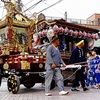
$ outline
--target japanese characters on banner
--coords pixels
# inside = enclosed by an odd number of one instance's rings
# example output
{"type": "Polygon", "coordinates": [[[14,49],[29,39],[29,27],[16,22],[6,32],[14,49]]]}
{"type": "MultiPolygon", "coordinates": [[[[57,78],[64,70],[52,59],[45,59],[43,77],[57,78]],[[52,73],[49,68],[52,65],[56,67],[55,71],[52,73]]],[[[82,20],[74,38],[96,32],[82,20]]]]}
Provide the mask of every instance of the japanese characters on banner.
{"type": "Polygon", "coordinates": [[[98,34],[90,33],[85,31],[81,31],[81,30],[73,30],[73,29],[69,29],[68,27],[63,28],[62,26],[57,26],[57,25],[54,25],[52,28],[49,29],[44,29],[37,33],[39,38],[45,37],[48,36],[48,34],[50,35],[52,32],[50,33],[51,30],[53,30],[54,33],[53,35],[55,35],[55,34],[58,35],[58,34],[61,35],[64,34],[64,35],[73,36],[74,38],[84,38],[85,39],[85,38],[90,38],[95,40],[98,40],[99,37],[98,37],[98,34]],[[50,33],[50,34],[49,34],[50,33]]]}

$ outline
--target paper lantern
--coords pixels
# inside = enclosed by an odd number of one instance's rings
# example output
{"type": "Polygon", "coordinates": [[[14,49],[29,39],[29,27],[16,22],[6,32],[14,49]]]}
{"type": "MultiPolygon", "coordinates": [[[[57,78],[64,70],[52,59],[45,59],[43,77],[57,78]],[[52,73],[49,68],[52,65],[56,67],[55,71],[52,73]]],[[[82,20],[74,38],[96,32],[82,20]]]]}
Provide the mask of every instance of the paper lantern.
{"type": "Polygon", "coordinates": [[[91,50],[94,48],[94,39],[90,38],[87,39],[88,43],[88,49],[91,50]]]}
{"type": "Polygon", "coordinates": [[[78,33],[78,31],[76,29],[73,33],[73,36],[76,37],[77,37],[78,33]]]}
{"type": "Polygon", "coordinates": [[[71,28],[68,33],[68,35],[72,36],[74,32],[71,28]]]}
{"type": "Polygon", "coordinates": [[[83,38],[86,38],[87,36],[87,34],[84,30],[83,34],[83,38]]]}
{"type": "Polygon", "coordinates": [[[91,36],[90,32],[89,34],[88,32],[87,37],[90,38],[91,36]]]}
{"type": "Polygon", "coordinates": [[[56,25],[53,26],[53,31],[56,33],[58,33],[59,29],[60,28],[56,25]]]}
{"type": "Polygon", "coordinates": [[[94,39],[95,39],[95,36],[92,32],[91,38],[94,39]]]}
{"type": "Polygon", "coordinates": [[[63,34],[64,30],[64,28],[63,27],[59,27],[59,34],[63,34]]]}
{"type": "Polygon", "coordinates": [[[64,33],[67,35],[69,31],[70,30],[66,27],[64,30],[64,33]]]}
{"type": "Polygon", "coordinates": [[[83,34],[82,31],[79,31],[78,33],[78,37],[82,37],[83,34]]]}
{"type": "Polygon", "coordinates": [[[99,36],[97,35],[95,35],[95,40],[98,40],[99,38],[99,36]]]}

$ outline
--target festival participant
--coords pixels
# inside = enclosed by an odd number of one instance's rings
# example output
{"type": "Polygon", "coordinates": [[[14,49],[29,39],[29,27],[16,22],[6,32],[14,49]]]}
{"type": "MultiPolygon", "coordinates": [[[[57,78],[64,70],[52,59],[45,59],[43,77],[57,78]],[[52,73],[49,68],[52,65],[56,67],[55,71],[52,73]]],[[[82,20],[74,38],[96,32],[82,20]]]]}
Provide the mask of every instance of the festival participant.
{"type": "Polygon", "coordinates": [[[93,49],[92,52],[92,57],[93,55],[92,62],[93,70],[95,79],[95,83],[98,88],[100,82],[99,78],[100,80],[99,75],[100,77],[99,72],[99,66],[98,66],[100,62],[100,58],[97,54],[97,50],[95,49],[93,49]]]}
{"type": "Polygon", "coordinates": [[[94,66],[92,65],[93,59],[92,53],[90,52],[91,51],[87,52],[87,61],[88,65],[86,69],[87,71],[86,70],[87,74],[87,81],[90,88],[97,88],[95,84],[95,80],[94,73],[93,68],[94,70],[94,66]]]}
{"type": "Polygon", "coordinates": [[[96,74],[96,79],[97,83],[96,81],[96,87],[99,88],[100,88],[100,64],[98,64],[98,66],[95,72],[96,74]]]}
{"type": "MultiPolygon", "coordinates": [[[[69,63],[74,64],[74,63],[86,62],[85,54],[83,48],[84,47],[84,40],[82,40],[76,44],[76,47],[73,49],[70,59],[69,59],[69,63]]],[[[88,88],[85,87],[85,81],[84,81],[84,73],[83,73],[84,72],[84,69],[82,68],[81,69],[78,69],[78,70],[76,68],[73,69],[74,72],[76,71],[75,78],[73,82],[73,84],[71,89],[72,91],[79,91],[78,89],[76,89],[77,85],[79,85],[79,80],[81,83],[83,89],[83,91],[86,91],[89,90],[88,88]],[[76,71],[77,70],[77,71],[76,71]]]]}
{"type": "Polygon", "coordinates": [[[62,65],[64,68],[66,65],[63,61],[61,57],[60,53],[57,47],[58,47],[59,43],[59,41],[58,37],[54,36],[53,36],[51,40],[51,45],[48,46],[46,54],[46,62],[45,67],[46,71],[45,84],[45,95],[49,96],[53,95],[50,93],[50,89],[51,83],[53,78],[55,78],[55,79],[57,83],[57,85],[59,89],[59,95],[65,95],[69,93],[68,91],[64,91],[64,88],[63,77],[61,73],[60,66],[62,65]]]}

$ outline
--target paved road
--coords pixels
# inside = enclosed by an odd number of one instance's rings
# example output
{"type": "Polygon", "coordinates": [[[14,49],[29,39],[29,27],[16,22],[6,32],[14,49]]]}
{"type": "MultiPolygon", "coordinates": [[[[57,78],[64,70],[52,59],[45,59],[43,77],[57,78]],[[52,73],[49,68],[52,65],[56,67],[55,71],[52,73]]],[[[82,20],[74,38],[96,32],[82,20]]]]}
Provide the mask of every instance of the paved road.
{"type": "Polygon", "coordinates": [[[51,93],[54,95],[47,97],[49,96],[45,96],[44,93],[44,88],[42,88],[40,83],[38,83],[31,89],[27,89],[22,85],[21,84],[20,89],[17,94],[10,94],[7,89],[7,84],[6,82],[2,82],[2,84],[0,88],[0,100],[100,100],[100,89],[92,89],[88,92],[83,92],[81,88],[79,89],[82,91],[78,92],[74,92],[70,91],[70,88],[72,87],[65,87],[65,90],[69,90],[70,93],[67,95],[63,96],[59,96],[58,93],[58,88],[56,87],[55,89],[51,90],[51,93]]]}

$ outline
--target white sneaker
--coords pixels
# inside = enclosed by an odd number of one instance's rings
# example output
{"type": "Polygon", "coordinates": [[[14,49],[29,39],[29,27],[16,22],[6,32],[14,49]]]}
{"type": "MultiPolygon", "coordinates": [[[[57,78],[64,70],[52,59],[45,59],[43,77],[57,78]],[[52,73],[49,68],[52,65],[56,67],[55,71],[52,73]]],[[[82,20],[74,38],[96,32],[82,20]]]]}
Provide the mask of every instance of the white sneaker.
{"type": "Polygon", "coordinates": [[[66,91],[62,91],[58,93],[60,94],[58,95],[66,95],[70,92],[66,91]]]}
{"type": "Polygon", "coordinates": [[[45,93],[46,96],[51,96],[53,94],[49,93],[45,93]]]}

